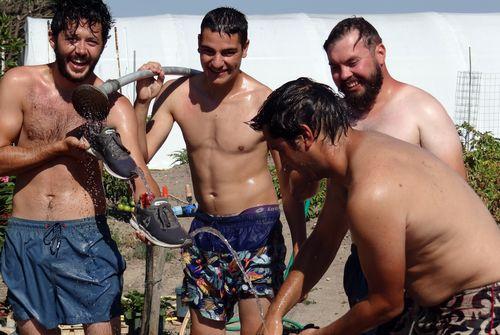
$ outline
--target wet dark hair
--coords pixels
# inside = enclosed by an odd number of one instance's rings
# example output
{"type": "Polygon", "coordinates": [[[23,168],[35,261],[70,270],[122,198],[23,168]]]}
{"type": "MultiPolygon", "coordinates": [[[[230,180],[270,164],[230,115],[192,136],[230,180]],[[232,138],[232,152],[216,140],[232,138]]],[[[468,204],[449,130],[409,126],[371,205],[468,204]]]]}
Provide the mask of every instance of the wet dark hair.
{"type": "Polygon", "coordinates": [[[346,134],[353,121],[351,112],[345,101],[327,85],[318,83],[308,78],[301,77],[293,81],[289,81],[271,93],[260,109],[258,114],[249,122],[250,126],[256,131],[268,130],[270,135],[275,138],[282,138],[293,145],[296,138],[304,132],[300,125],[308,125],[317,139],[321,131],[334,144],[342,133],[346,134]]]}
{"type": "Polygon", "coordinates": [[[214,32],[224,33],[230,35],[237,33],[239,36],[242,47],[246,44],[247,40],[248,23],[244,14],[233,8],[227,7],[219,7],[207,13],[201,23],[201,33],[206,28],[207,28],[214,32]]]}
{"type": "Polygon", "coordinates": [[[348,33],[355,30],[359,32],[358,41],[357,39],[356,44],[362,39],[366,47],[370,49],[376,45],[382,43],[382,40],[376,29],[367,21],[362,17],[351,17],[353,18],[348,18],[341,21],[333,28],[323,45],[324,50],[327,51],[328,47],[339,40],[343,37],[348,33]]]}
{"type": "Polygon", "coordinates": [[[57,37],[60,32],[66,30],[70,24],[75,23],[79,25],[82,21],[86,21],[91,29],[95,24],[100,23],[102,28],[102,36],[104,44],[105,44],[109,37],[109,32],[114,22],[111,17],[108,7],[102,0],[57,0],[53,2],[52,9],[54,15],[51,24],[51,31],[53,36],[57,37]]]}

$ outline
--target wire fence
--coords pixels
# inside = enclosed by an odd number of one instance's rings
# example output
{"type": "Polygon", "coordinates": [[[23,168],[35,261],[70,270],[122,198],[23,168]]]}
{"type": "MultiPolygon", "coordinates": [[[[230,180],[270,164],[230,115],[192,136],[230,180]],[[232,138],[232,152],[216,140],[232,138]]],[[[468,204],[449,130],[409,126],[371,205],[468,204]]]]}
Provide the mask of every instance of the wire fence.
{"type": "Polygon", "coordinates": [[[458,71],[457,76],[455,112],[455,120],[458,125],[466,121],[481,132],[490,131],[496,138],[500,138],[500,73],[484,73],[480,72],[458,71]]]}

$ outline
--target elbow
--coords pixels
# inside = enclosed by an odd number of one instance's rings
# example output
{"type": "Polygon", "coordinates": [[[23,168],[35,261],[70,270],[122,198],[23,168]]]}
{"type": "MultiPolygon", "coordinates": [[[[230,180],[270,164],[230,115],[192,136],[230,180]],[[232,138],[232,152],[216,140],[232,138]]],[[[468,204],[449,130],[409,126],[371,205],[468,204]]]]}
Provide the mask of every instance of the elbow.
{"type": "Polygon", "coordinates": [[[378,315],[378,324],[382,324],[390,321],[398,316],[403,312],[404,308],[404,299],[401,297],[400,299],[396,299],[391,301],[386,301],[380,309],[378,315]]]}

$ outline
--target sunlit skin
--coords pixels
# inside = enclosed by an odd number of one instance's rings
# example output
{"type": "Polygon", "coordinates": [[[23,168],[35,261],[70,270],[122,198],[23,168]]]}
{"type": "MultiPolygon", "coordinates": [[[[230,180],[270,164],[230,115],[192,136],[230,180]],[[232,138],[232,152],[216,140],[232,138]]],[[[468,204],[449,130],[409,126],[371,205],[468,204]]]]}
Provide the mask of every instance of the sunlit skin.
{"type": "MultiPolygon", "coordinates": [[[[195,197],[201,210],[212,215],[235,215],[249,208],[261,205],[278,204],[268,166],[269,149],[262,133],[253,131],[247,124],[257,113],[258,109],[270,93],[270,89],[240,70],[241,61],[246,55],[249,43],[242,44],[238,34],[226,34],[204,29],[197,40],[203,74],[164,83],[160,64],[152,62],[146,64],[140,69],[149,69],[158,75],[157,79],[138,81],[137,88],[138,92],[135,107],[143,136],[141,144],[145,160],[149,161],[165,141],[175,121],[180,127],[187,147],[195,197]],[[145,121],[150,101],[157,96],[153,111],[154,115],[146,130],[145,121]]],[[[293,199],[288,191],[288,184],[282,181],[288,177],[282,170],[278,155],[274,152],[273,156],[281,183],[285,213],[297,211],[288,222],[291,227],[294,251],[298,251],[298,246],[305,238],[305,227],[297,222],[304,219],[303,204],[293,199]]],[[[240,318],[242,326],[242,334],[254,334],[261,323],[259,312],[255,299],[242,299],[239,303],[240,318]]],[[[224,334],[224,323],[205,319],[192,309],[193,321],[192,334],[224,334]]],[[[259,299],[265,311],[269,305],[268,299],[259,299]]]]}
{"type": "Polygon", "coordinates": [[[440,103],[428,93],[410,85],[397,81],[390,75],[386,65],[386,47],[381,43],[368,48],[362,39],[358,41],[359,34],[357,30],[353,30],[334,43],[330,44],[327,50],[327,55],[333,80],[337,87],[347,88],[347,94],[362,94],[365,90],[356,78],[368,78],[373,77],[377,66],[381,69],[383,80],[381,89],[372,108],[366,111],[363,117],[356,123],[355,128],[362,130],[375,130],[399,139],[419,146],[431,152],[451,167],[465,178],[465,169],[462,158],[461,145],[454,124],[440,103]]]}
{"type": "MultiPolygon", "coordinates": [[[[354,129],[365,130],[374,130],[426,149],[437,157],[458,173],[462,178],[466,179],[466,172],[463,162],[461,145],[454,124],[440,103],[428,93],[415,87],[396,80],[390,75],[386,65],[386,47],[381,43],[368,47],[362,39],[358,41],[359,35],[358,30],[353,30],[328,46],[326,53],[332,77],[337,87],[347,94],[362,95],[365,91],[365,87],[359,82],[359,78],[366,80],[374,76],[378,67],[381,71],[383,80],[381,89],[370,109],[362,112],[362,118],[354,125],[354,129]]],[[[293,180],[292,189],[296,189],[309,196],[313,183],[296,171],[293,172],[298,176],[293,180]]],[[[337,241],[341,241],[344,232],[341,228],[335,231],[337,241]]],[[[304,334],[312,334],[315,330],[306,330],[304,334]]],[[[281,300],[275,299],[276,304],[281,304],[281,300]]],[[[333,187],[330,180],[328,187],[333,187]]]]}
{"type": "MultiPolygon", "coordinates": [[[[104,47],[100,23],[91,28],[84,22],[74,30],[74,25],[57,36],[49,35],[50,43],[59,57],[59,66],[55,63],[35,66],[23,66],[9,70],[0,82],[0,138],[0,175],[15,175],[17,179],[13,202],[13,216],[18,218],[44,221],[71,220],[106,214],[106,204],[102,181],[102,171],[97,159],[85,152],[89,145],[81,136],[84,132],[85,120],[72,108],[71,97],[73,90],[82,83],[97,85],[103,82],[91,71],[104,47]]],[[[129,149],[136,163],[145,173],[147,181],[154,192],[159,193],[158,187],[146,167],[137,142],[137,123],[132,106],[126,98],[118,95],[111,98],[112,106],[105,124],[115,128],[120,133],[123,144],[129,149]]],[[[22,334],[37,334],[54,333],[44,329],[32,319],[18,323],[22,334]]],[[[111,334],[109,321],[85,326],[87,334],[111,334]]],[[[137,178],[134,182],[137,196],[147,189],[137,178]]],[[[119,317],[110,322],[115,326],[114,333],[119,332],[119,317]]]]}
{"type": "Polygon", "coordinates": [[[311,129],[304,125],[306,132],[293,146],[282,139],[268,138],[271,148],[278,150],[283,160],[305,175],[329,179],[326,198],[316,228],[302,247],[293,268],[266,315],[266,329],[261,329],[259,334],[282,334],[282,318],[320,279],[330,265],[347,230],[358,247],[362,267],[368,281],[369,293],[366,299],[352,307],[346,314],[334,322],[319,329],[304,330],[300,335],[323,334],[359,334],[398,315],[403,308],[403,288],[420,306],[436,306],[462,290],[480,287],[500,280],[500,231],[480,199],[462,178],[433,155],[417,147],[376,132],[350,130],[335,146],[320,140],[315,140],[311,129]]]}

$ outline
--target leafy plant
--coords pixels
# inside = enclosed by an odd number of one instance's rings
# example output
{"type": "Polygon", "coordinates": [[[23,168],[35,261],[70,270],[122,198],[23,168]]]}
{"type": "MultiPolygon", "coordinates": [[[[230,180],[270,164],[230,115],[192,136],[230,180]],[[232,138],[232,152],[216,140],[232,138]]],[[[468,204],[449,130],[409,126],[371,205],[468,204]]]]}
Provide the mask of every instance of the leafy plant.
{"type": "Polygon", "coordinates": [[[174,160],[171,166],[181,165],[188,164],[189,162],[189,160],[187,150],[188,149],[184,148],[179,150],[177,150],[168,156],[174,160]]]}
{"type": "Polygon", "coordinates": [[[20,55],[24,46],[24,42],[22,38],[17,37],[11,34],[11,28],[13,21],[15,18],[4,13],[0,13],[0,55],[1,61],[5,69],[14,67],[18,65],[18,58],[20,55]]]}
{"type": "MultiPolygon", "coordinates": [[[[123,297],[121,302],[124,313],[125,319],[130,319],[136,316],[141,314],[143,309],[144,303],[144,294],[136,290],[132,290],[123,297]]],[[[172,309],[175,307],[171,301],[172,299],[168,297],[160,297],[160,310],[162,310],[161,315],[165,315],[165,311],[168,309],[172,309]]]]}
{"type": "Polygon", "coordinates": [[[492,136],[491,132],[479,132],[470,125],[465,123],[457,127],[463,144],[463,153],[464,161],[468,176],[468,181],[471,186],[482,199],[495,219],[498,224],[500,221],[500,140],[492,136]]]}
{"type": "Polygon", "coordinates": [[[103,170],[103,181],[106,199],[110,202],[113,207],[116,207],[120,203],[128,203],[132,202],[132,194],[131,190],[127,181],[116,178],[112,176],[105,170],[103,170]]]}

